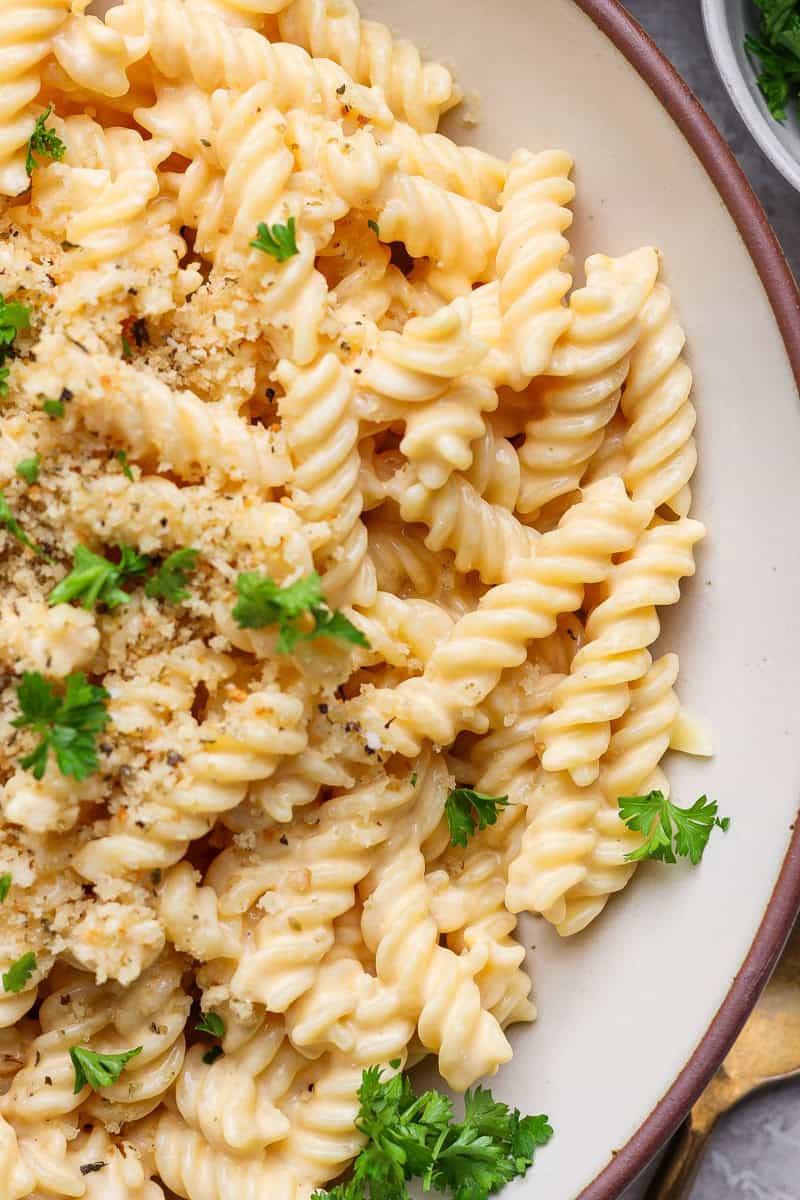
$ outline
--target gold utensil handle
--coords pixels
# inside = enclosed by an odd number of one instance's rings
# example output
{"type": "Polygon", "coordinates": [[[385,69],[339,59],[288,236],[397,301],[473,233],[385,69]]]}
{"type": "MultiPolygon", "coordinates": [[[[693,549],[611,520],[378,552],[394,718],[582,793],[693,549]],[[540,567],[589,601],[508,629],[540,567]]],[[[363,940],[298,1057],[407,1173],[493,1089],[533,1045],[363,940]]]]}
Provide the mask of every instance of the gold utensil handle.
{"type": "Polygon", "coordinates": [[[689,1200],[693,1184],[697,1176],[701,1161],[711,1133],[711,1129],[701,1130],[694,1126],[691,1117],[684,1123],[668,1150],[643,1200],[689,1200]]]}

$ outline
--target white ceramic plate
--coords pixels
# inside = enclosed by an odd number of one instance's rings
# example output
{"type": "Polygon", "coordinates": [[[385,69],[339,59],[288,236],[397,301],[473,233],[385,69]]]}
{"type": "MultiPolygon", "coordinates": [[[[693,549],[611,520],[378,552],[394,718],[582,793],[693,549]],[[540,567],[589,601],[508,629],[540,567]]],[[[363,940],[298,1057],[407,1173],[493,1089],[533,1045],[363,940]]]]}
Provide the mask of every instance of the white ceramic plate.
{"type": "Polygon", "coordinates": [[[789,851],[800,786],[800,411],[787,343],[800,366],[798,296],[762,213],[729,154],[689,92],[614,0],[373,0],[365,8],[455,67],[463,87],[480,93],[482,118],[473,130],[451,117],[448,132],[502,154],[518,145],[567,147],[577,159],[576,251],[618,254],[647,242],[660,246],[690,339],[699,421],[701,462],[695,508],[712,530],[676,620],[667,621],[662,645],[682,654],[682,700],[712,717],[720,752],[710,766],[675,760],[669,766],[676,794],[685,803],[706,790],[734,820],[728,837],[715,836],[700,869],[648,865],[587,934],[564,943],[541,921],[525,925],[541,1019],[514,1037],[516,1058],[498,1079],[499,1093],[528,1111],[548,1111],[558,1133],[529,1176],[506,1194],[549,1200],[611,1200],[634,1177],[676,1124],[723,1055],[762,986],[790,925],[800,894],[800,838],[789,851]]]}

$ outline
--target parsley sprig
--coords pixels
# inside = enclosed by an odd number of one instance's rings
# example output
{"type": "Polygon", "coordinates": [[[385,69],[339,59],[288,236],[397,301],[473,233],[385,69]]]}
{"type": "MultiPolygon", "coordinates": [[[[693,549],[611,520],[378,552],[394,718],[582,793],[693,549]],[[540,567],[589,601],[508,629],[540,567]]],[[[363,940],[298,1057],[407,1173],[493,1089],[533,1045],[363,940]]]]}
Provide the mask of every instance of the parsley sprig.
{"type": "Polygon", "coordinates": [[[4,902],[8,895],[12,884],[12,878],[11,873],[7,872],[0,876],[0,905],[4,902]]]}
{"type": "Polygon", "coordinates": [[[187,586],[188,577],[196,571],[200,552],[192,548],[183,548],[172,553],[162,564],[145,586],[145,594],[151,598],[162,598],[173,604],[178,605],[192,594],[187,586]]]}
{"type": "Polygon", "coordinates": [[[128,1063],[142,1052],[142,1046],[117,1054],[96,1052],[84,1047],[74,1046],[69,1049],[74,1072],[74,1081],[73,1094],[79,1094],[87,1084],[95,1091],[116,1083],[128,1063]]]}
{"type": "Polygon", "coordinates": [[[492,797],[468,788],[458,787],[451,791],[446,801],[445,810],[449,826],[452,845],[466,847],[469,839],[475,834],[478,829],[482,830],[497,822],[499,811],[510,804],[508,796],[492,797]]]}
{"type": "Polygon", "coordinates": [[[10,965],[8,969],[2,976],[3,991],[7,993],[17,993],[21,992],[37,968],[37,962],[35,953],[28,951],[10,965]]]}
{"type": "Polygon", "coordinates": [[[700,863],[714,827],[727,832],[731,819],[718,817],[718,805],[703,795],[690,808],[682,809],[675,805],[660,791],[655,790],[644,796],[618,798],[620,816],[629,829],[645,835],[642,845],[625,856],[630,861],[653,859],[675,864],[677,856],[688,858],[694,866],[700,863]]]}
{"type": "Polygon", "coordinates": [[[286,225],[278,224],[268,225],[262,222],[257,225],[257,238],[250,242],[250,246],[273,257],[281,264],[299,253],[296,241],[295,218],[290,216],[286,225]]]}
{"type": "Polygon", "coordinates": [[[97,768],[96,739],[109,720],[106,704],[109,694],[104,688],[88,683],[83,673],[74,673],[66,677],[64,694],[59,694],[51,683],[36,672],[25,672],[16,690],[21,715],[11,722],[14,727],[31,729],[40,735],[39,742],[33,751],[21,759],[22,768],[30,769],[37,780],[43,779],[51,749],[62,774],[81,781],[97,768]]]}
{"type": "Polygon", "coordinates": [[[80,545],[75,548],[73,558],[73,569],[50,593],[49,604],[53,606],[79,599],[84,609],[90,610],[98,603],[103,603],[110,609],[130,602],[130,595],[119,586],[122,581],[139,577],[150,568],[150,558],[140,555],[130,546],[119,544],[120,562],[114,563],[80,545]]]}
{"type": "Polygon", "coordinates": [[[27,143],[26,170],[28,177],[32,176],[33,170],[41,164],[41,160],[37,159],[36,155],[56,161],[62,161],[67,148],[55,130],[47,127],[46,123],[53,110],[50,104],[46,111],[37,118],[34,129],[27,143]]]}
{"type": "Polygon", "coordinates": [[[424,1192],[437,1191],[461,1200],[485,1200],[505,1183],[525,1174],[532,1163],[537,1147],[545,1145],[553,1134],[547,1116],[524,1116],[493,1098],[491,1092],[480,1087],[466,1093],[464,1121],[454,1122],[451,1099],[433,1090],[417,1096],[408,1078],[400,1074],[384,1081],[380,1067],[365,1070],[359,1092],[360,1108],[357,1125],[369,1142],[356,1160],[351,1181],[333,1188],[330,1192],[316,1192],[314,1200],[410,1200],[407,1182],[413,1178],[420,1179],[424,1192]]]}
{"type": "Polygon", "coordinates": [[[232,611],[235,619],[241,628],[260,628],[277,625],[279,632],[276,648],[279,653],[291,653],[299,642],[323,636],[333,637],[369,649],[370,645],[366,637],[343,613],[329,609],[326,604],[320,578],[316,572],[282,588],[269,577],[258,572],[239,573],[236,586],[238,599],[232,611]]]}
{"type": "Polygon", "coordinates": [[[746,50],[759,60],[760,70],[758,84],[767,102],[771,114],[777,121],[786,121],[786,107],[789,100],[800,93],[800,0],[754,0],[760,12],[760,37],[747,36],[745,42],[746,50]]]}

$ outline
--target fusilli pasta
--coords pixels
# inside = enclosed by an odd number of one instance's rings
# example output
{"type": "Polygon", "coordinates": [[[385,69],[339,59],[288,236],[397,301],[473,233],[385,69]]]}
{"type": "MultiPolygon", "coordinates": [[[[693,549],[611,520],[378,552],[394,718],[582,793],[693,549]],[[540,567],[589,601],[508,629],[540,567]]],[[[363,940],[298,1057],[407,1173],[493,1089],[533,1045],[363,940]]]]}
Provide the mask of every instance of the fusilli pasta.
{"type": "Polygon", "coordinates": [[[518,912],[539,913],[565,937],[584,929],[631,877],[643,837],[622,819],[619,798],[669,788],[659,763],[668,748],[708,755],[708,728],[677,700],[677,656],[651,657],[663,606],[675,605],[705,528],[688,514],[697,449],[685,342],[655,248],[588,257],[585,286],[572,288],[572,156],[558,148],[517,149],[507,160],[437,133],[440,118],[462,98],[451,71],[344,0],[121,0],[98,17],[84,0],[0,0],[0,732],[0,1200],[307,1200],[341,1174],[366,1144],[361,1088],[433,1057],[449,1086],[464,1091],[511,1059],[508,1026],[537,1018],[527,942],[516,929],[518,912]]]}

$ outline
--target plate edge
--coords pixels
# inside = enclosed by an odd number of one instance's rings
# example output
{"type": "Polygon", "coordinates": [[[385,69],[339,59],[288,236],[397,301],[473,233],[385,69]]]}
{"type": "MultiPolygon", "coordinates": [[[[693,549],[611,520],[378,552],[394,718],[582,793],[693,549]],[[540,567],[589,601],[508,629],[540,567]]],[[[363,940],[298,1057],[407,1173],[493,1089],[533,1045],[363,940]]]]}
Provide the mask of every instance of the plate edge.
{"type": "MultiPolygon", "coordinates": [[[[631,64],[660,101],[696,155],[734,221],[761,280],[777,322],[796,383],[800,391],[800,291],[777,238],[752,187],[720,132],[687,84],[649,36],[617,0],[574,0],[631,64]]],[[[769,978],[790,933],[800,905],[800,821],[796,820],[785,858],[756,936],[723,1002],[685,1067],[628,1142],[613,1154],[612,1161],[580,1194],[576,1200],[616,1200],[646,1167],[682,1121],[733,1044],[769,978]]]]}

